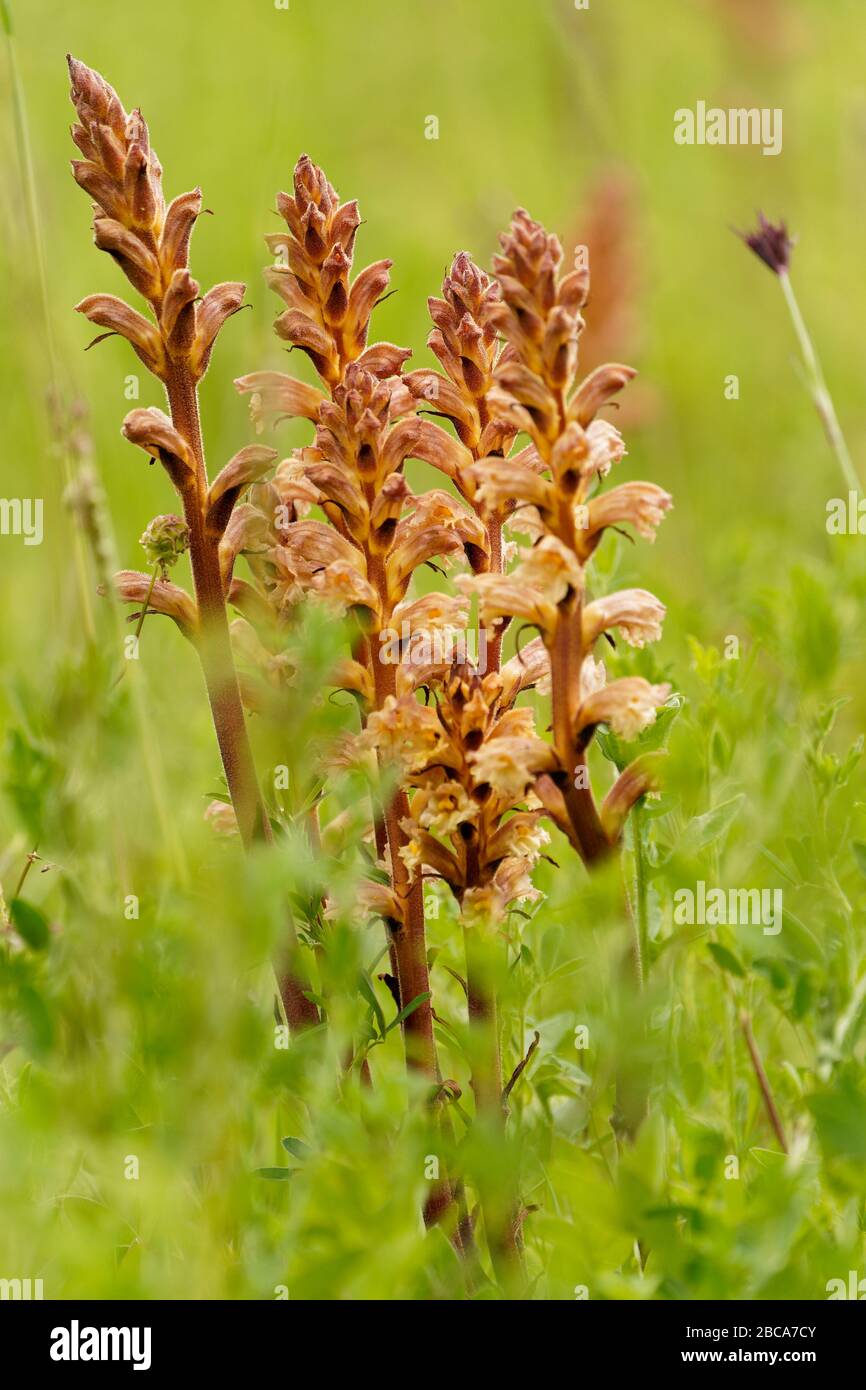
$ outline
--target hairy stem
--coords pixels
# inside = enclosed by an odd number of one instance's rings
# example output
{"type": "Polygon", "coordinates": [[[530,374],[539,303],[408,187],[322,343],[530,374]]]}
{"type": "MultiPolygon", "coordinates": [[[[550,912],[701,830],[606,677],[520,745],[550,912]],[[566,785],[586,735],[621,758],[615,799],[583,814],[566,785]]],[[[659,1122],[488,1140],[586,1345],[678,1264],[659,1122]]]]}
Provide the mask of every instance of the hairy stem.
{"type": "MultiPolygon", "coordinates": [[[[399,823],[409,816],[409,802],[405,790],[399,789],[385,806],[383,819],[389,848],[391,879],[395,894],[403,907],[405,921],[392,936],[393,956],[396,962],[401,1008],[430,990],[426,950],[426,938],[422,880],[417,876],[410,880],[409,872],[399,853],[406,839],[399,823]]],[[[426,1074],[434,1081],[439,1081],[431,1002],[428,997],[406,1018],[404,1028],[407,1065],[426,1074]]],[[[382,707],[389,694],[395,694],[396,670],[392,664],[381,662],[373,651],[372,661],[377,707],[382,707]]]]}
{"type": "Polygon", "coordinates": [[[204,517],[207,484],[195,386],[185,368],[175,368],[167,387],[173,423],[192,449],[196,463],[196,487],[184,496],[185,518],[190,530],[190,557],[200,625],[199,652],[220,752],[242,839],[247,847],[258,839],[270,839],[270,832],[260,794],[232,654],[225,601],[219,562],[218,539],[207,534],[204,517]]]}
{"type": "Polygon", "coordinates": [[[574,833],[576,845],[585,863],[591,863],[603,859],[611,850],[611,845],[601,823],[590,786],[585,751],[578,748],[574,724],[583,653],[580,639],[581,601],[579,594],[573,594],[560,605],[555,636],[550,652],[553,729],[554,746],[565,775],[565,784],[561,789],[574,833]]]}
{"type": "MultiPolygon", "coordinates": [[[[183,499],[185,517],[190,533],[190,558],[200,623],[198,648],[216,736],[241,838],[247,849],[257,841],[270,842],[273,836],[261,796],[234,664],[219,558],[218,537],[209,533],[205,521],[207,482],[196,387],[186,367],[176,365],[166,385],[173,423],[189,445],[196,463],[195,485],[185,491],[183,499]]],[[[318,1011],[293,971],[298,941],[291,920],[273,963],[289,1027],[294,1031],[319,1023],[318,1011]]]]}

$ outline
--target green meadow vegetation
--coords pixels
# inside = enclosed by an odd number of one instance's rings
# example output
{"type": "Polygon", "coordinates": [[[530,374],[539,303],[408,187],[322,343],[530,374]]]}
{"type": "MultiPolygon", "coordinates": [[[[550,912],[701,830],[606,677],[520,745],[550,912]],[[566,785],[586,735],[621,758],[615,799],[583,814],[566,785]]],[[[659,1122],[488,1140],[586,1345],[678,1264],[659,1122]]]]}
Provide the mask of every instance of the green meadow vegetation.
{"type": "MultiPolygon", "coordinates": [[[[573,3],[567,0],[290,1],[151,1],[144,15],[97,0],[0,0],[4,26],[0,104],[2,445],[0,478],[0,1279],[42,1279],[46,1299],[415,1300],[823,1300],[866,1279],[866,686],[866,518],[812,396],[829,391],[857,479],[866,479],[866,401],[860,340],[866,300],[860,241],[866,195],[866,34],[853,1],[573,3]],[[167,200],[202,187],[190,264],[201,287],[244,281],[248,306],[226,318],[198,392],[210,482],[241,449],[272,449],[236,507],[269,512],[275,465],[314,441],[311,417],[254,423],[234,381],[255,372],[286,372],[336,400],[339,388],[272,326],[283,304],[262,279],[287,225],[273,210],[304,151],[361,211],[354,270],[390,259],[370,339],[412,349],[404,373],[436,371],[428,305],[462,248],[490,275],[517,206],[560,237],[567,274],[587,246],[591,281],[577,380],[606,362],[631,363],[639,375],[603,414],[628,447],[601,489],[650,478],[663,526],[611,525],[584,566],[588,601],[645,589],[667,608],[659,641],[598,643],[609,677],[664,691],[641,728],[593,721],[586,765],[599,802],[637,755],[653,768],[601,854],[586,853],[539,762],[529,812],[518,794],[504,808],[550,833],[532,860],[533,889],[472,917],[443,870],[412,880],[382,846],[398,842],[400,771],[345,752],[386,696],[335,676],[350,649],[363,666],[368,619],[327,604],[328,556],[274,616],[232,629],[264,808],[226,781],[203,678],[222,680],[211,627],[197,650],[169,617],[114,597],[115,570],[163,574],[138,541],[153,518],[180,510],[170,447],[135,447],[120,432],[129,412],[168,408],[164,388],[126,342],[73,311],[96,292],[143,300],[91,240],[88,202],[70,175],[68,51],[106,76],[128,111],[140,106],[162,165],[167,200]],[[781,150],[676,143],[674,112],[697,105],[783,111],[781,150]],[[824,376],[804,361],[780,279],[733,232],[755,230],[758,208],[793,236],[789,275],[824,376]],[[403,943],[422,897],[426,937],[416,954],[403,943]]],[[[409,597],[465,591],[479,624],[471,545],[426,552],[409,597]]],[[[404,474],[415,494],[441,489],[478,525],[470,493],[409,449],[404,474]]],[[[518,696],[539,740],[558,749],[562,724],[543,687],[518,696]]],[[[247,531],[234,572],[252,590],[262,577],[262,546],[247,531]]],[[[503,633],[506,663],[538,636],[516,615],[503,633]]],[[[526,380],[499,374],[498,387],[513,413],[526,380]]],[[[545,452],[528,411],[515,446],[545,452]]],[[[165,576],[193,593],[189,552],[165,576]]],[[[179,400],[183,346],[162,379],[179,400]]],[[[493,312],[491,343],[519,330],[493,312]]],[[[418,707],[444,707],[434,682],[418,707]]],[[[320,498],[309,515],[336,529],[320,498]]],[[[424,416],[450,443],[453,425],[424,416]]]]}

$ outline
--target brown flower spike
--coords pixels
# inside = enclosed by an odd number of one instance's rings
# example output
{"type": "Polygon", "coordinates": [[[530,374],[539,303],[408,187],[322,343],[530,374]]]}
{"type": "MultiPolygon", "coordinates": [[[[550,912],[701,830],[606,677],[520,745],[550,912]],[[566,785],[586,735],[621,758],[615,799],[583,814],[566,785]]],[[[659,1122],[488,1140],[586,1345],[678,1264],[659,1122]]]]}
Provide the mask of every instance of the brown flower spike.
{"type": "Polygon", "coordinates": [[[602,811],[597,808],[589,783],[586,753],[595,728],[604,722],[623,738],[631,738],[652,721],[670,689],[631,676],[606,685],[603,669],[594,659],[593,646],[602,634],[616,628],[623,640],[637,646],[658,638],[664,607],[646,590],[627,590],[590,603],[586,598],[586,567],[606,527],[627,523],[649,540],[671,503],[670,495],[653,483],[629,483],[602,493],[598,484],[625,451],[617,430],[598,413],[636,373],[619,363],[602,366],[580,383],[577,379],[578,344],[589,287],[588,268],[581,266],[560,277],[561,245],[522,209],[517,211],[494,264],[503,299],[489,308],[488,319],[509,343],[498,362],[493,403],[502,418],[531,439],[532,449],[522,457],[474,465],[481,496],[491,505],[506,497],[520,500],[513,525],[529,532],[535,543],[509,576],[479,575],[463,584],[478,593],[483,622],[503,622],[513,615],[538,628],[549,657],[556,769],[537,778],[535,789],[548,811],[587,862],[604,856],[617,840],[627,809],[649,786],[648,778],[628,769],[602,811]]]}
{"type": "MultiPolygon", "coordinates": [[[[146,367],[164,384],[171,415],[153,407],[134,410],[123,424],[124,435],[162,463],[180,499],[187,529],[195,599],[174,584],[125,571],[115,581],[123,600],[148,604],[171,617],[198,649],[225,772],[240,833],[247,846],[256,838],[270,839],[270,827],[261,798],[238,687],[226,613],[226,585],[231,572],[221,556],[221,545],[235,506],[245,489],[271,466],[275,452],[258,446],[240,451],[211,484],[208,479],[199,420],[197,386],[206,371],[217,334],[227,318],[241,307],[245,286],[236,282],[220,283],[203,296],[188,267],[190,235],[202,208],[199,189],[180,195],[166,206],[162,188],[162,170],[140,111],[127,114],[115,92],[99,74],[70,56],[71,97],[78,119],[71,134],[83,158],[72,162],[74,178],[94,202],[94,239],[98,248],[108,252],[150,308],[150,319],[114,295],[92,294],[76,307],[93,323],[126,338],[146,367]]],[[[316,1022],[319,1016],[287,964],[294,945],[289,938],[277,972],[289,1023],[296,1027],[316,1022]]]]}
{"type": "MultiPolygon", "coordinates": [[[[182,503],[183,517],[158,517],[145,534],[160,575],[124,571],[115,580],[124,599],[171,617],[198,650],[233,803],[208,814],[250,841],[270,837],[241,704],[266,715],[279,709],[278,688],[294,676],[282,639],[300,601],[317,600],[346,618],[347,648],[332,681],[359,698],[361,731],[333,757],[372,768],[373,832],[384,880],[360,892],[361,907],[385,919],[392,965],[389,986],[403,1010],[407,1060],[442,1091],[433,1031],[422,887],[425,876],[445,882],[455,898],[464,934],[472,1077],[478,1115],[502,1134],[509,1086],[503,1088],[497,998],[496,941],[515,905],[539,897],[530,876],[548,838],[544,818],[554,822],[588,864],[614,848],[632,805],[654,785],[651,760],[638,758],[621,774],[599,807],[590,786],[586,755],[601,724],[628,741],[654,720],[670,689],[630,675],[609,683],[595,647],[612,633],[635,647],[659,639],[665,607],[639,587],[591,597],[586,574],[606,530],[626,526],[650,541],[672,502],[667,492],[650,482],[602,483],[626,452],[620,433],[601,413],[635,374],[630,367],[607,363],[579,381],[578,346],[590,284],[585,264],[562,275],[560,243],[520,208],[488,275],[460,251],[429,307],[433,328],[427,341],[442,370],[404,371],[410,350],[369,339],[371,316],[389,283],[390,261],[380,260],[352,274],[359,206],[340,200],[324,173],[303,155],[295,167],[292,190],[276,198],[285,229],[265,238],[274,258],[265,277],[285,305],[274,324],[280,341],[308,358],[319,384],[269,370],[239,379],[257,429],[286,417],[309,421],[311,441],[275,466],[275,451],[257,445],[241,450],[211,483],[204,459],[196,393],[222,324],[242,306],[244,286],[226,281],[202,297],[188,265],[190,236],[202,204],[198,189],[165,203],[160,166],[139,111],[128,115],[101,76],[71,59],[76,179],[95,202],[94,235],[148,305],[149,316],[111,295],[92,295],[77,307],[98,327],[125,337],[166,391],[169,414],[153,407],[130,412],[123,434],[163,465],[182,503]],[[434,568],[462,565],[451,593],[413,591],[415,574],[435,560],[434,568]],[[544,737],[519,698],[530,688],[551,699],[552,738],[544,737]],[[410,458],[433,464],[448,483],[416,494],[405,474],[410,458]],[[188,542],[195,597],[167,580],[167,565],[188,542]],[[513,620],[539,634],[503,664],[502,641],[513,620]],[[471,602],[477,602],[483,641],[474,662],[464,644],[471,602]],[[242,615],[232,627],[243,675],[238,679],[226,611],[228,602],[242,615]],[[234,574],[240,555],[247,559],[249,578],[234,574]]],[[[488,1247],[507,1272],[519,1268],[520,1193],[507,1182],[486,1212],[488,1247]]],[[[295,972],[295,942],[290,933],[278,971],[287,1017],[296,1027],[319,1019],[295,972]]],[[[764,225],[752,248],[780,274],[791,246],[783,230],[764,225]]],[[[448,1179],[434,1186],[424,1215],[434,1221],[453,1199],[448,1179]]],[[[315,809],[307,818],[315,845],[321,836],[315,809]]]]}
{"type": "MultiPolygon", "coordinates": [[[[315,427],[314,442],[278,467],[271,492],[259,494],[269,543],[267,564],[257,566],[264,593],[278,614],[309,592],[361,618],[361,629],[341,679],[362,698],[366,717],[404,709],[405,666],[406,645],[432,627],[440,634],[465,627],[467,604],[442,594],[411,601],[406,596],[414,571],[435,557],[466,556],[470,564],[482,565],[488,538],[476,515],[443,490],[415,496],[403,473],[406,458],[419,455],[419,442],[428,425],[415,417],[415,397],[401,374],[409,351],[389,343],[368,344],[369,323],[375,304],[387,288],[390,262],[378,261],[351,278],[355,235],[360,220],[356,202],[341,203],[323,172],[304,155],[294,169],[293,194],[279,193],[276,204],[288,228],[265,239],[278,259],[265,276],[287,306],[274,325],[279,338],[307,354],[325,389],[321,390],[279,373],[256,373],[237,381],[238,389],[251,394],[252,417],[259,423],[269,416],[306,417],[315,427]],[[301,514],[311,502],[321,507],[326,523],[301,514]]],[[[410,806],[403,786],[381,807],[376,826],[377,849],[391,876],[386,917],[402,1005],[421,999],[406,1021],[407,1059],[435,1080],[438,1076],[432,1028],[421,881],[410,876],[405,854],[410,806]]],[[[385,741],[378,750],[384,767],[392,761],[385,741]]]]}

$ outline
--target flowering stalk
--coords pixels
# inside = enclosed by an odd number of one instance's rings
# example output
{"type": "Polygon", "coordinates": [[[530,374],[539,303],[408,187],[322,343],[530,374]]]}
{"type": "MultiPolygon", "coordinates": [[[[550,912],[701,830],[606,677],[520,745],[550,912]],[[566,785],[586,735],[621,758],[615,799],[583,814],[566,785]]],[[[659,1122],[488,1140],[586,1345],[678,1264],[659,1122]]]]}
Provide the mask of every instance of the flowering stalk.
{"type": "Polygon", "coordinates": [[[823,372],[819,359],[798,303],[790,277],[790,260],[794,244],[788,235],[785,223],[772,224],[760,213],[758,230],[742,237],[744,241],[778,278],[790,315],[806,372],[808,388],[828,441],[837,459],[848,487],[853,492],[859,492],[860,484],[823,372]]]}
{"type": "MultiPolygon", "coordinates": [[[[233,281],[215,286],[203,297],[188,268],[189,239],[202,207],[200,190],[179,195],[167,208],[162,191],[162,171],[139,110],[127,114],[114,91],[99,74],[70,57],[71,96],[79,120],[71,134],[83,158],[72,163],[75,180],[94,200],[94,237],[97,247],[108,252],[151,308],[152,320],[114,296],[96,293],[76,306],[93,323],[127,339],[142,362],[165,388],[172,418],[155,408],[137,409],[125,418],[123,434],[162,462],[180,498],[187,530],[195,599],[164,578],[151,584],[148,576],[123,571],[115,580],[121,597],[171,617],[198,649],[214,726],[243,844],[270,839],[270,827],[262,802],[238,688],[225,607],[226,564],[220,547],[235,504],[246,487],[272,465],[274,452],[258,447],[242,450],[209,485],[198,411],[198,385],[208,366],[215,339],[225,320],[241,307],[245,286],[233,281]]],[[[284,960],[280,967],[280,988],[289,1023],[296,1027],[317,1021],[318,1014],[284,960]]]]}
{"type": "MultiPolygon", "coordinates": [[[[405,702],[398,736],[407,781],[415,788],[403,826],[408,839],[401,853],[416,882],[424,872],[447,882],[459,906],[466,948],[469,1025],[468,1049],[478,1120],[494,1134],[502,1130],[505,1117],[498,1033],[497,982],[504,970],[498,934],[512,904],[539,897],[528,876],[549,836],[540,824],[541,810],[525,804],[534,773],[551,766],[552,750],[535,732],[532,710],[513,708],[518,694],[532,684],[540,669],[537,663],[516,656],[500,670],[482,675],[470,664],[419,667],[412,678],[431,692],[433,703],[405,702]]],[[[515,1191],[482,1193],[488,1242],[494,1262],[510,1287],[519,1258],[515,1191]]],[[[392,747],[395,731],[387,713],[372,715],[365,735],[372,743],[392,747]]]]}
{"type": "MultiPolygon", "coordinates": [[[[462,611],[456,601],[435,594],[411,603],[405,598],[414,570],[434,557],[484,548],[484,527],[442,491],[415,498],[403,474],[404,461],[413,454],[422,423],[414,417],[414,400],[401,375],[409,351],[388,343],[366,345],[371,313],[388,285],[390,262],[378,261],[350,280],[355,237],[360,220],[356,202],[341,203],[324,174],[304,155],[296,165],[292,195],[281,193],[276,202],[288,229],[266,239],[278,259],[265,276],[287,306],[274,325],[280,338],[308,355],[326,391],[278,373],[256,373],[238,381],[239,390],[251,393],[254,419],[271,414],[308,419],[315,427],[314,443],[282,464],[274,477],[275,499],[269,515],[269,573],[263,578],[270,603],[280,609],[308,591],[360,617],[359,635],[338,682],[360,696],[368,729],[375,714],[398,745],[407,705],[415,702],[400,682],[405,643],[420,633],[460,624],[462,611]],[[305,518],[302,509],[319,504],[328,523],[305,518]]],[[[399,786],[382,807],[376,846],[387,854],[390,888],[379,893],[377,904],[388,926],[402,1008],[414,1003],[404,1027],[408,1064],[438,1082],[426,952],[423,894],[420,879],[411,880],[404,855],[409,807],[405,787],[399,786]]],[[[376,748],[383,772],[401,760],[398,746],[376,748]]]]}
{"type": "Polygon", "coordinates": [[[599,367],[583,383],[577,383],[577,344],[589,289],[588,270],[582,265],[559,279],[560,243],[520,209],[502,240],[503,254],[493,260],[502,298],[488,306],[487,317],[509,343],[497,363],[493,403],[501,419],[530,437],[531,448],[510,459],[484,459],[469,465],[486,505],[517,499],[512,527],[528,532],[535,544],[509,576],[482,574],[464,582],[478,593],[484,622],[503,622],[515,616],[539,630],[550,665],[554,766],[536,778],[534,789],[546,809],[588,864],[605,857],[618,841],[630,807],[652,786],[652,769],[640,759],[624,770],[600,808],[593,797],[587,763],[588,746],[599,723],[608,724],[618,736],[629,739],[653,721],[670,688],[630,676],[607,684],[604,669],[592,656],[600,636],[616,628],[627,643],[638,646],[659,637],[665,607],[646,590],[630,589],[588,602],[586,568],[606,528],[627,523],[649,540],[672,500],[655,484],[633,481],[599,494],[598,482],[625,453],[621,435],[597,414],[634,375],[633,369],[616,364],[599,367]]]}
{"type": "MultiPolygon", "coordinates": [[[[454,670],[447,681],[439,709],[457,744],[463,743],[458,785],[472,808],[480,794],[487,800],[474,817],[457,822],[460,832],[455,845],[461,873],[445,876],[460,903],[463,928],[471,1074],[477,1115],[496,1132],[504,1129],[505,1118],[497,979],[501,957],[495,929],[502,910],[473,912],[472,902],[485,904],[484,889],[497,872],[497,855],[490,850],[497,834],[504,849],[503,816],[526,790],[518,783],[503,800],[480,790],[472,774],[472,758],[481,750],[466,739],[485,740],[495,727],[500,738],[504,727],[496,717],[507,712],[523,683],[517,675],[510,690],[497,683],[506,624],[498,621],[482,632],[477,669],[454,670]],[[475,728],[462,730],[458,712],[480,696],[485,718],[475,728]]],[[[474,572],[501,575],[505,562],[503,524],[516,503],[503,498],[488,506],[469,462],[504,457],[512,447],[516,430],[498,418],[491,402],[501,341],[487,310],[500,299],[500,287],[463,252],[457,254],[443,282],[441,298],[430,297],[427,304],[434,327],[427,341],[445,373],[419,369],[407,377],[421,408],[449,422],[468,455],[453,454],[442,431],[426,428],[417,452],[448,474],[458,492],[474,510],[486,530],[487,548],[472,555],[474,572]]],[[[491,1253],[508,1283],[519,1260],[515,1192],[495,1202],[485,1193],[485,1221],[491,1253]]],[[[514,876],[514,888],[533,892],[525,874],[546,834],[525,812],[512,823],[512,844],[516,847],[518,830],[530,855],[514,876]]],[[[426,806],[420,814],[428,827],[436,822],[426,806]]],[[[519,674],[530,674],[528,664],[519,674]]]]}
{"type": "MultiPolygon", "coordinates": [[[[508,453],[514,440],[514,430],[495,419],[489,400],[499,348],[497,333],[487,323],[486,305],[499,298],[499,287],[463,251],[457,254],[443,282],[441,298],[430,297],[427,304],[434,327],[427,340],[445,373],[416,369],[407,378],[421,408],[448,421],[473,460],[508,453]]],[[[500,1124],[503,1118],[501,1061],[497,999],[485,963],[485,952],[478,949],[478,934],[464,927],[468,1013],[477,1055],[473,1069],[473,1086],[478,1107],[500,1124]]],[[[473,568],[479,572],[501,573],[503,568],[503,525],[509,505],[487,507],[479,497],[471,472],[450,465],[443,452],[442,433],[427,429],[418,452],[448,473],[460,495],[464,497],[485,527],[487,547],[472,554],[473,568]]],[[[483,633],[478,665],[480,673],[499,672],[504,625],[497,624],[483,633]]],[[[482,885],[482,861],[476,847],[467,859],[465,887],[471,891],[482,885]]]]}
{"type": "MultiPolygon", "coordinates": [[[[516,503],[507,499],[496,499],[490,506],[479,491],[477,478],[466,462],[503,457],[511,450],[516,430],[496,416],[492,398],[495,368],[501,347],[496,329],[491,325],[489,309],[500,299],[499,286],[463,252],[458,252],[443,282],[441,299],[432,297],[427,302],[434,328],[427,341],[445,373],[422,369],[411,372],[406,379],[418,401],[420,410],[449,421],[466,452],[455,454],[447,448],[448,436],[425,425],[416,446],[418,455],[444,471],[484,525],[487,538],[487,546],[469,556],[474,573],[502,573],[505,559],[503,525],[516,503]]],[[[478,660],[484,671],[499,670],[505,624],[500,622],[485,631],[483,655],[478,660]]]]}

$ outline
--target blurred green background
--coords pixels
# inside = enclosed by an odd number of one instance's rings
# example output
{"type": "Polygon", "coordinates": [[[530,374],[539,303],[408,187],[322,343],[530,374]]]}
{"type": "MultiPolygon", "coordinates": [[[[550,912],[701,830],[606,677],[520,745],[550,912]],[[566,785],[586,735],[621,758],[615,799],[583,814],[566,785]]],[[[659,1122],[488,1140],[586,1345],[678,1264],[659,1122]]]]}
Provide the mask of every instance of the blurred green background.
{"type": "MultiPolygon", "coordinates": [[[[366,1115],[333,1097],[329,1054],[273,1053],[266,960],[276,881],[318,871],[297,861],[241,868],[200,826],[220,773],[193,650],[152,618],[118,695],[108,696],[120,639],[106,602],[93,598],[97,643],[89,647],[75,576],[74,519],[63,501],[64,451],[77,447],[98,470],[118,564],[137,569],[146,521],[173,506],[165,477],[119,437],[131,372],[140,378],[139,405],[161,404],[157,388],[118,338],[83,352],[93,333],[72,307],[90,292],[127,293],[118,270],[91,246],[87,202],[69,175],[67,50],[98,69],[147,119],[170,197],[199,183],[211,213],[196,229],[191,268],[202,284],[244,279],[252,306],[224,329],[202,392],[205,437],[212,473],[252,436],[233,377],[285,363],[261,274],[275,197],[305,150],[363,210],[356,263],[392,257],[394,294],[377,313],[377,332],[427,360],[427,300],[460,247],[485,264],[519,203],[573,245],[589,243],[594,280],[584,345],[588,361],[627,360],[641,372],[619,419],[630,446],[623,476],[651,478],[674,493],[675,507],[653,548],[618,545],[599,574],[656,591],[670,609],[662,645],[642,664],[688,697],[671,740],[669,789],[657,815],[653,934],[657,952],[660,1098],[641,1150],[612,1182],[593,1123],[607,1112],[605,1067],[525,1096],[530,1157],[540,1214],[531,1237],[540,1297],[569,1298],[584,1283],[595,1297],[824,1297],[825,1280],[863,1266],[863,999],[863,780],[843,759],[865,723],[863,538],[826,535],[825,502],[846,491],[794,362],[794,339],[777,283],[732,233],[764,210],[798,236],[792,274],[860,474],[866,431],[861,344],[866,298],[861,246],[866,192],[866,35],[855,0],[592,0],[586,11],[567,0],[331,0],[244,0],[153,0],[142,10],[95,0],[10,0],[45,260],[52,368],[27,183],[4,48],[0,355],[3,415],[0,496],[45,498],[44,544],[0,536],[3,759],[0,878],[8,902],[37,843],[25,890],[54,929],[50,949],[10,956],[1,976],[10,1050],[0,1070],[0,1276],[45,1275],[47,1297],[270,1297],[284,1283],[294,1297],[455,1297],[459,1280],[445,1239],[420,1237],[415,1210],[425,1135],[401,1116],[398,1046],[366,1115]],[[672,886],[714,880],[784,887],[804,935],[746,942],[739,976],[691,941],[667,951],[672,886]],[[783,108],[784,152],[675,145],[673,112],[697,104],[783,108]],[[747,1182],[722,1181],[723,1155],[773,1148],[735,1022],[738,1007],[750,1007],[799,1147],[797,1164],[754,1159],[747,1182]],[[281,1162],[279,1139],[302,1132],[327,1159],[292,1184],[251,1181],[252,1169],[281,1162]],[[680,842],[693,819],[744,793],[728,837],[680,842]],[[641,1279],[629,1263],[637,1234],[657,1252],[641,1279]],[[78,415],[71,436],[47,401],[54,388],[78,415]],[[139,1181],[124,1178],[123,1158],[144,1155],[139,1181]],[[741,639],[738,663],[719,656],[729,634],[741,639]],[[124,917],[126,895],[140,898],[140,919],[124,917]],[[163,782],[163,830],[150,791],[163,782]],[[834,730],[821,711],[844,698],[834,730]]],[[[569,1053],[555,1020],[580,1006],[610,1041],[617,1029],[604,1003],[619,909],[612,883],[589,890],[576,868],[559,876],[527,939],[552,995],[526,995],[552,1058],[569,1053]]],[[[266,751],[272,763],[291,760],[320,730],[315,710],[266,751]]],[[[348,935],[333,981],[351,977],[359,947],[348,935]]],[[[303,441],[301,429],[282,427],[281,448],[303,441]]]]}

